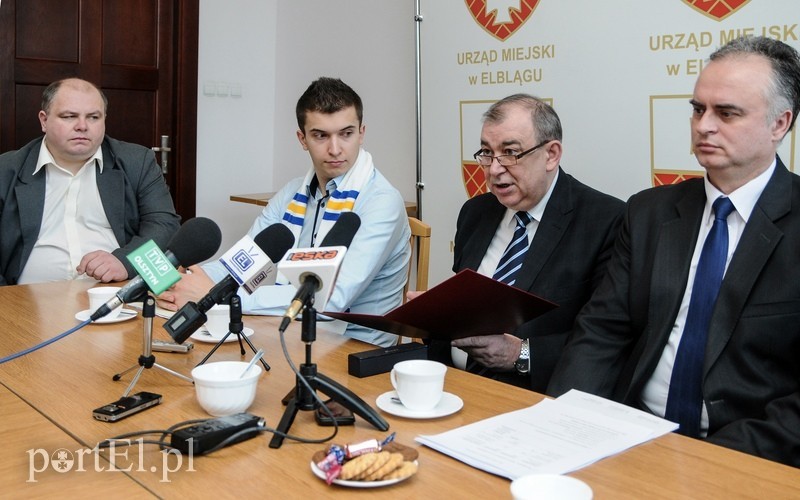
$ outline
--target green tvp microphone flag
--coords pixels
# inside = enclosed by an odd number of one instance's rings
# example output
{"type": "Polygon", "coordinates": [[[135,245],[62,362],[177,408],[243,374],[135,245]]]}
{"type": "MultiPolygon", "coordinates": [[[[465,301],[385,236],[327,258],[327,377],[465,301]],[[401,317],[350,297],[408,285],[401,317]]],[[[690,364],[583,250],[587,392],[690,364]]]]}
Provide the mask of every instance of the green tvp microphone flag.
{"type": "Polygon", "coordinates": [[[180,274],[167,257],[153,240],[150,240],[126,256],[127,258],[152,292],[157,296],[166,290],[181,278],[180,274]]]}

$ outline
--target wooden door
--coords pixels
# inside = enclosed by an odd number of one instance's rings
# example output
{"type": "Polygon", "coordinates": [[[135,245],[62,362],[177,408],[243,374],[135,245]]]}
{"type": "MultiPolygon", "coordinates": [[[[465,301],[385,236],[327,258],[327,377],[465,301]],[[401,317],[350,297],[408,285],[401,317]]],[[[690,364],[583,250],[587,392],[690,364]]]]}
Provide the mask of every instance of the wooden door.
{"type": "MultiPolygon", "coordinates": [[[[163,135],[169,137],[170,149],[165,177],[171,189],[178,213],[186,220],[195,214],[197,62],[199,0],[0,0],[0,152],[17,149],[42,134],[37,116],[40,109],[42,91],[52,81],[73,76],[89,80],[101,87],[108,98],[107,134],[112,137],[150,147],[161,147],[163,135]]],[[[155,153],[161,163],[161,154],[155,153]]]]}

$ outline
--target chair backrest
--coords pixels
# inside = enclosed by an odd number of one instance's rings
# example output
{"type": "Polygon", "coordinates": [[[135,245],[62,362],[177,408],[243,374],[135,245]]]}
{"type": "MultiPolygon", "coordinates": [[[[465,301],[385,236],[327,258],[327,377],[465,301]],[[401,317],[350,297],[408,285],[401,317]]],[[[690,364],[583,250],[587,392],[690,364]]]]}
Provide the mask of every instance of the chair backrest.
{"type": "Polygon", "coordinates": [[[404,304],[406,300],[406,293],[410,289],[411,269],[415,265],[416,282],[414,290],[419,291],[426,291],[428,287],[428,280],[430,256],[430,245],[431,227],[427,224],[414,217],[407,217],[411,231],[410,246],[411,244],[412,254],[408,272],[408,280],[405,287],[403,297],[404,304]]]}

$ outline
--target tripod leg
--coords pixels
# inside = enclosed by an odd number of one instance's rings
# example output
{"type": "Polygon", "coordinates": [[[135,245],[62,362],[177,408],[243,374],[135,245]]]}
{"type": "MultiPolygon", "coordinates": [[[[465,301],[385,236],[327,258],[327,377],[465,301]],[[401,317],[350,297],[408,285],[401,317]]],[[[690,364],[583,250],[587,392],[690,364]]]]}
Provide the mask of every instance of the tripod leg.
{"type": "Polygon", "coordinates": [[[127,397],[131,392],[136,383],[141,375],[146,366],[142,365],[141,365],[128,386],[124,393],[123,392],[123,397],[127,397]]]}
{"type": "Polygon", "coordinates": [[[238,340],[238,341],[240,348],[240,355],[243,356],[247,353],[246,352],[242,341],[243,336],[244,335],[240,333],[236,333],[238,340]]]}
{"type": "Polygon", "coordinates": [[[297,389],[295,388],[297,387],[293,388],[282,398],[281,402],[284,406],[288,404],[295,396],[297,389]]]}
{"type": "Polygon", "coordinates": [[[184,375],[183,375],[157,363],[156,362],[153,366],[173,375],[186,381],[192,383],[194,383],[192,379],[184,375]]]}
{"type": "Polygon", "coordinates": [[[368,422],[381,431],[385,431],[389,429],[389,424],[369,405],[351,391],[334,380],[318,372],[313,380],[309,381],[314,388],[325,394],[338,403],[342,405],[363,418],[368,422]]]}
{"type": "Polygon", "coordinates": [[[276,433],[273,436],[269,444],[269,448],[280,448],[283,442],[284,438],[283,434],[286,434],[291,426],[296,416],[298,409],[296,398],[292,398],[288,403],[277,429],[281,434],[276,433]]]}
{"type": "Polygon", "coordinates": [[[199,366],[204,364],[214,353],[225,341],[227,337],[232,333],[228,332],[211,350],[196,366],[199,366]]]}
{"type": "MultiPolygon", "coordinates": [[[[237,334],[239,338],[240,346],[242,338],[248,344],[251,349],[253,353],[257,353],[257,350],[247,336],[242,333],[237,334]]],[[[270,371],[270,366],[265,362],[263,355],[260,361],[264,367],[266,371],[270,371]]],[[[244,349],[242,349],[242,355],[245,355],[244,349]]]]}
{"type": "Polygon", "coordinates": [[[118,381],[125,375],[131,371],[141,366],[137,364],[132,366],[120,373],[113,375],[112,380],[114,381],[118,381]]]}

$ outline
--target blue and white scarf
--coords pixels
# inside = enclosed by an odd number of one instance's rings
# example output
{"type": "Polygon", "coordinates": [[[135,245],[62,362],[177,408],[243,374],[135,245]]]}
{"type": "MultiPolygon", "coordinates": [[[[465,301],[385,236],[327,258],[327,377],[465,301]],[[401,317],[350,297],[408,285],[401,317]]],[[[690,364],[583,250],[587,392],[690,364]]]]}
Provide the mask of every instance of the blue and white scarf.
{"type": "MultiPolygon", "coordinates": [[[[371,154],[361,148],[355,163],[345,175],[331,195],[324,212],[316,238],[317,242],[324,240],[325,236],[336,221],[341,213],[352,211],[359,194],[373,174],[374,170],[371,154]]],[[[313,167],[306,175],[299,189],[289,204],[283,217],[295,237],[295,241],[298,241],[306,213],[309,198],[308,189],[315,175],[313,167]]]]}

